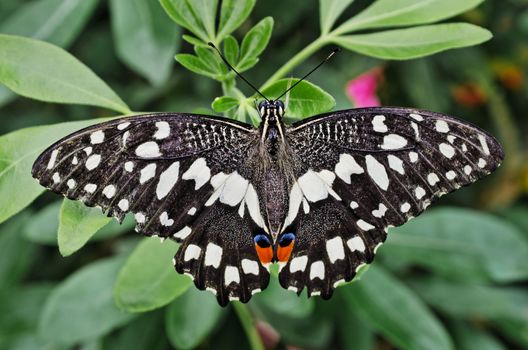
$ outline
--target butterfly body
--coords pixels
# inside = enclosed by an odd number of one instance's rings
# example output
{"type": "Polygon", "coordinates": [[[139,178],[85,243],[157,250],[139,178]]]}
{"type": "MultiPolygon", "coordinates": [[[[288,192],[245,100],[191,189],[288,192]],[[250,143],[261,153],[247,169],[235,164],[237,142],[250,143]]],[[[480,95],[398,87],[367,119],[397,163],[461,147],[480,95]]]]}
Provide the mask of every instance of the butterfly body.
{"type": "Polygon", "coordinates": [[[340,283],[351,280],[359,269],[374,258],[377,248],[385,241],[388,227],[401,225],[419,214],[437,197],[473,182],[496,169],[503,157],[502,148],[493,137],[473,125],[445,115],[412,109],[383,107],[339,111],[313,117],[288,126],[283,122],[284,106],[281,101],[265,101],[258,106],[263,121],[256,127],[226,119],[193,114],[159,113],[121,118],[83,129],[57,142],[41,154],[34,164],[33,175],[44,186],[69,198],[80,200],[91,206],[99,206],[109,215],[121,219],[128,213],[133,213],[137,223],[136,229],[146,235],[173,239],[181,244],[174,260],[176,270],[191,276],[198,288],[212,291],[223,306],[230,300],[246,301],[268,285],[270,263],[279,262],[279,281],[283,287],[299,293],[306,287],[309,294],[329,298],[340,283]]]}

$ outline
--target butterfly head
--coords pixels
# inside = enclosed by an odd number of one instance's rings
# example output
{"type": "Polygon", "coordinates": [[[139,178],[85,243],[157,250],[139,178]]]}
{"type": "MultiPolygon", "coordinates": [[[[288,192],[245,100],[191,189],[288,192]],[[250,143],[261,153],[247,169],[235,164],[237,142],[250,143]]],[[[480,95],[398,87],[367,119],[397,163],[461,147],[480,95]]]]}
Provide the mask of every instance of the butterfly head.
{"type": "Polygon", "coordinates": [[[281,120],[284,113],[284,105],[282,101],[278,100],[265,100],[260,102],[258,106],[259,111],[263,121],[267,121],[269,123],[276,123],[281,120]]]}

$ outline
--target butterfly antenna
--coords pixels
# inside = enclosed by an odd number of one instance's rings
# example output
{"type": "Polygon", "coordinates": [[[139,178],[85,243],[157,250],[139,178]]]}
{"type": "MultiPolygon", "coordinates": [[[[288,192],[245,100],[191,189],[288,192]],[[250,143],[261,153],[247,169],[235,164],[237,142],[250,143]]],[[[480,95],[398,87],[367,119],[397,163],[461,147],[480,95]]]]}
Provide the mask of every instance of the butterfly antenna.
{"type": "Polygon", "coordinates": [[[229,63],[225,57],[215,45],[211,42],[207,44],[214,49],[215,49],[225,64],[234,72],[245,82],[267,101],[271,101],[265,96],[252,84],[243,76],[229,63]]]}
{"type": "Polygon", "coordinates": [[[301,82],[304,80],[315,71],[325,63],[331,59],[335,54],[341,51],[341,49],[337,47],[327,56],[327,57],[309,72],[303,77],[285,91],[278,97],[275,99],[277,100],[281,98],[295,87],[301,82]]]}

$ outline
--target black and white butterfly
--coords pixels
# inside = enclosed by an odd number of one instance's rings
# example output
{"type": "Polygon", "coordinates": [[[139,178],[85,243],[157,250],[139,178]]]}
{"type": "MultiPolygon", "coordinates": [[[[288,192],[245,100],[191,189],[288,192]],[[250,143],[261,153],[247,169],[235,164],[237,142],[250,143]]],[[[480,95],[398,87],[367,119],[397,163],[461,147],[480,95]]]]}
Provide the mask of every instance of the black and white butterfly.
{"type": "Polygon", "coordinates": [[[49,147],[35,162],[32,172],[42,185],[71,199],[82,200],[87,206],[99,206],[109,215],[122,220],[126,213],[134,213],[138,231],[146,235],[173,239],[181,244],[174,261],[177,272],[191,275],[197,288],[213,291],[222,306],[232,299],[245,302],[268,285],[270,263],[279,262],[281,286],[299,293],[306,287],[309,294],[329,298],[337,285],[352,279],[360,267],[372,261],[378,247],[384,242],[389,227],[401,225],[422,212],[435,198],[475,181],[497,168],[503,157],[502,147],[491,135],[473,125],[442,114],[404,108],[371,108],[344,110],[316,116],[287,126],[283,123],[284,105],[280,100],[266,100],[258,106],[262,121],[258,128],[228,119],[203,115],[172,113],[155,113],[122,118],[86,128],[66,137],[49,147]]]}

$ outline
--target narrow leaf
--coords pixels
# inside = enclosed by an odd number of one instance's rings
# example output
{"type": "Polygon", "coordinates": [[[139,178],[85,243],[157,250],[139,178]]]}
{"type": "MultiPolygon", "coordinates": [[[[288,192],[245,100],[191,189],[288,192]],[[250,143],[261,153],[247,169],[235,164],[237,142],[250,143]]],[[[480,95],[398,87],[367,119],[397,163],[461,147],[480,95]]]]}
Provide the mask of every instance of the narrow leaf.
{"type": "Polygon", "coordinates": [[[220,97],[216,97],[211,106],[214,111],[219,113],[223,113],[233,108],[237,107],[240,103],[238,99],[231,97],[227,96],[224,96],[220,97]]]}
{"type": "Polygon", "coordinates": [[[368,34],[342,36],[333,38],[332,41],[336,44],[344,47],[344,48],[377,58],[401,60],[422,57],[450,49],[476,45],[489,40],[492,36],[490,32],[480,27],[465,23],[451,23],[447,24],[442,24],[379,32],[368,34]]]}
{"type": "Polygon", "coordinates": [[[257,58],[263,51],[266,47],[270,39],[273,27],[274,22],[272,17],[266,17],[254,26],[245,36],[242,42],[241,46],[240,59],[237,68],[243,67],[246,61],[257,58]]]}
{"type": "Polygon", "coordinates": [[[459,208],[443,208],[433,210],[401,227],[391,229],[387,244],[382,248],[384,255],[396,259],[401,266],[408,267],[415,265],[429,269],[444,276],[461,280],[508,282],[527,280],[528,276],[528,243],[521,232],[517,228],[506,221],[490,215],[472,210],[459,208]]]}
{"type": "Polygon", "coordinates": [[[200,345],[204,339],[220,323],[219,321],[225,310],[219,307],[215,297],[210,292],[199,291],[194,288],[193,287],[168,306],[166,314],[165,330],[170,341],[173,346],[178,349],[193,349],[200,345]]]}
{"type": "Polygon", "coordinates": [[[69,256],[78,250],[100,229],[110,222],[111,218],[107,217],[97,208],[91,208],[78,201],[64,199],[59,216],[58,241],[59,252],[64,256],[69,256]]]}
{"type": "Polygon", "coordinates": [[[255,0],[224,0],[221,7],[220,20],[217,37],[217,41],[219,42],[223,40],[225,36],[231,33],[241,25],[247,18],[251,12],[255,4],[255,0]]]}
{"type": "Polygon", "coordinates": [[[196,56],[191,54],[178,54],[174,57],[180,64],[189,70],[195,73],[203,75],[214,79],[216,76],[215,72],[210,70],[208,66],[204,64],[202,60],[196,56]]]}
{"type": "Polygon", "coordinates": [[[347,21],[337,28],[335,33],[341,34],[362,29],[373,28],[403,26],[423,24],[431,23],[455,16],[471,9],[479,5],[484,0],[468,0],[464,1],[454,0],[400,0],[396,1],[390,0],[378,0],[362,12],[347,21]]]}
{"type": "Polygon", "coordinates": [[[194,13],[198,15],[204,26],[206,30],[209,40],[212,41],[215,37],[215,31],[216,17],[218,5],[218,0],[187,0],[188,4],[192,7],[194,13]]]}
{"type": "Polygon", "coordinates": [[[93,339],[99,337],[128,322],[134,316],[117,309],[112,299],[112,285],[123,262],[122,257],[115,257],[93,263],[77,271],[56,287],[46,302],[39,321],[39,334],[41,338],[65,345],[72,345],[82,341],[93,339]]]}
{"type": "Polygon", "coordinates": [[[44,101],[61,103],[82,104],[103,107],[126,113],[130,111],[124,102],[98,77],[88,68],[69,53],[58,47],[44,42],[17,36],[0,35],[0,78],[0,82],[4,84],[9,88],[20,95],[44,101]]]}
{"type": "MultiPolygon", "coordinates": [[[[289,93],[283,99],[285,102],[285,117],[291,119],[300,119],[311,116],[330,111],[335,105],[335,101],[333,97],[317,86],[305,80],[300,83],[289,93]]],[[[273,99],[279,96],[291,86],[296,83],[299,79],[282,79],[267,87],[261,92],[267,97],[273,99]]]]}
{"type": "Polygon", "coordinates": [[[179,46],[179,27],[174,24],[163,10],[159,3],[153,0],[111,0],[110,5],[112,20],[112,28],[119,58],[132,69],[149,80],[152,85],[159,85],[169,78],[174,56],[179,46]]]}
{"type": "Polygon", "coordinates": [[[58,139],[77,130],[90,125],[107,120],[108,119],[96,119],[89,120],[28,128],[23,129],[1,136],[0,137],[0,223],[21,210],[29,204],[45,190],[31,175],[31,170],[33,162],[42,151],[58,139]],[[16,196],[12,195],[16,192],[16,196]]]}
{"type": "Polygon", "coordinates": [[[79,34],[93,13],[99,0],[39,0],[26,3],[20,6],[18,10],[0,25],[0,32],[4,34],[18,35],[40,40],[44,40],[61,47],[67,48],[79,34]]]}
{"type": "Polygon", "coordinates": [[[182,37],[184,40],[194,46],[199,46],[208,47],[207,43],[206,43],[199,39],[190,35],[183,34],[182,37]]]}
{"type": "Polygon", "coordinates": [[[453,322],[451,327],[455,342],[457,346],[457,349],[464,350],[472,350],[476,349],[483,350],[506,350],[506,348],[491,334],[468,324],[464,322],[459,321],[457,322],[453,322]]]}
{"type": "Polygon", "coordinates": [[[320,18],[320,26],[322,34],[327,34],[331,29],[335,22],[346,8],[355,0],[319,0],[320,18]]]}
{"type": "Polygon", "coordinates": [[[224,39],[223,46],[224,54],[227,60],[231,65],[236,66],[239,58],[239,46],[237,41],[233,36],[229,35],[224,39]]]}
{"type": "Polygon", "coordinates": [[[355,283],[341,289],[346,301],[360,317],[372,327],[380,332],[399,348],[408,349],[421,349],[438,350],[454,349],[448,334],[440,322],[420,299],[408,288],[377,265],[373,265],[363,276],[360,283],[355,283]]]}
{"type": "Polygon", "coordinates": [[[202,20],[199,15],[193,7],[192,2],[188,0],[160,0],[161,3],[164,9],[171,19],[181,26],[187,29],[204,42],[210,41],[202,20]]]}
{"type": "Polygon", "coordinates": [[[192,285],[192,281],[186,276],[178,274],[173,267],[172,260],[178,248],[176,244],[171,241],[167,241],[162,244],[157,238],[153,237],[142,241],[130,256],[120,272],[116,283],[114,292],[116,303],[121,309],[131,312],[143,312],[161,307],[169,303],[182,294],[192,285]]]}

